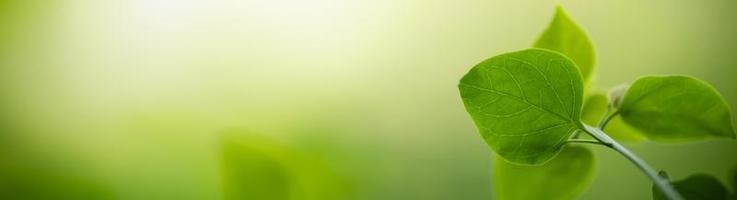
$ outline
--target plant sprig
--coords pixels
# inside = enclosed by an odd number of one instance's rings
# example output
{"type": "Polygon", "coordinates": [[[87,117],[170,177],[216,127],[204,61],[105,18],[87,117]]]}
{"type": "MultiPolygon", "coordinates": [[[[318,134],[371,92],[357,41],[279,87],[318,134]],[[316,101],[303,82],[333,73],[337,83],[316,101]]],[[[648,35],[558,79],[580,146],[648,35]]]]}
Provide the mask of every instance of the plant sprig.
{"type": "Polygon", "coordinates": [[[594,55],[593,46],[583,30],[571,20],[559,6],[551,23],[531,48],[492,57],[473,67],[460,81],[459,88],[462,99],[467,110],[485,141],[499,155],[495,167],[495,179],[498,199],[539,199],[534,193],[544,193],[547,199],[575,199],[591,181],[592,177],[550,172],[573,171],[591,175],[594,170],[593,155],[583,161],[570,156],[567,149],[576,148],[578,152],[589,151],[584,147],[573,143],[603,145],[621,154],[646,174],[665,198],[673,200],[683,199],[682,195],[670,184],[669,180],[658,175],[657,171],[613,138],[620,135],[634,135],[656,142],[685,142],[716,138],[735,138],[729,107],[719,93],[707,83],[688,76],[649,76],[638,79],[629,86],[617,87],[611,91],[608,99],[588,90],[589,80],[594,70],[594,55]],[[593,125],[595,113],[601,113],[601,119],[593,125]],[[594,139],[578,138],[581,131],[594,139]],[[548,186],[559,185],[571,186],[551,190],[548,186]],[[616,134],[606,134],[604,129],[612,129],[616,134]],[[606,104],[606,109],[601,112],[601,103],[606,104]]]}

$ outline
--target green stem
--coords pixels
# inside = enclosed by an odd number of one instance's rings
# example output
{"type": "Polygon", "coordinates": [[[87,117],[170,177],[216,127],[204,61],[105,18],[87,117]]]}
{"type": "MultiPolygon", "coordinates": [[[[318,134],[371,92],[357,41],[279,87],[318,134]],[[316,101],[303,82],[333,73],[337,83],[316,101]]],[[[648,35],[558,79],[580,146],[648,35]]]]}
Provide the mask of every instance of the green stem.
{"type": "Polygon", "coordinates": [[[612,120],[615,116],[619,114],[619,111],[611,112],[611,108],[608,108],[597,125],[597,128],[601,130],[605,130],[604,129],[610,120],[612,120]]]}
{"type": "Polygon", "coordinates": [[[585,143],[601,145],[607,146],[607,145],[597,140],[583,139],[582,139],[573,138],[566,141],[569,143],[585,143]]]}
{"type": "Polygon", "coordinates": [[[665,195],[668,199],[673,200],[682,200],[684,199],[672,186],[668,180],[658,175],[658,172],[655,170],[644,161],[638,157],[633,153],[610,137],[600,129],[589,126],[584,124],[583,127],[585,132],[589,133],[593,137],[605,144],[607,146],[623,155],[623,156],[629,160],[648,176],[654,183],[665,195]]]}

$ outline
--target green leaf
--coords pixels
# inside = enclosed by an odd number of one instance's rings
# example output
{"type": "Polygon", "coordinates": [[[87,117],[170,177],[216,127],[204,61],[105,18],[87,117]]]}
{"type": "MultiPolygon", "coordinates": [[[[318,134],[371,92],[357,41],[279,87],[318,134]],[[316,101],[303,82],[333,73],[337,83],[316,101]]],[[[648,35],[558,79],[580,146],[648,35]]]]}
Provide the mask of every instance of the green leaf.
{"type": "Polygon", "coordinates": [[[460,81],[459,88],[466,109],[475,123],[481,135],[492,149],[503,158],[511,162],[522,164],[541,164],[555,156],[573,132],[581,127],[580,118],[582,99],[582,82],[580,74],[571,60],[559,53],[542,49],[530,49],[504,54],[485,60],[471,69],[460,81]]]}
{"type": "MultiPolygon", "coordinates": [[[[592,126],[596,126],[598,122],[606,111],[607,109],[607,97],[600,93],[594,93],[587,98],[584,104],[581,117],[583,122],[592,126]]],[[[646,138],[636,130],[622,121],[620,117],[615,117],[609,121],[609,122],[605,129],[608,135],[615,139],[620,141],[635,142],[644,141],[646,138]]]]}
{"type": "Polygon", "coordinates": [[[229,140],[224,140],[222,146],[222,150],[224,169],[225,191],[226,199],[255,199],[278,200],[288,200],[292,194],[294,189],[294,179],[284,164],[280,160],[280,154],[255,145],[243,144],[229,140]]]}
{"type": "Polygon", "coordinates": [[[221,143],[223,183],[225,199],[249,199],[272,200],[332,200],[347,199],[348,189],[345,182],[325,165],[317,159],[299,152],[271,139],[252,134],[244,135],[242,131],[229,131],[224,134],[221,143]]]}
{"type": "Polygon", "coordinates": [[[710,138],[736,138],[731,121],[731,114],[727,104],[717,91],[705,82],[687,76],[652,76],[638,79],[627,91],[619,111],[621,116],[625,122],[640,130],[650,140],[662,142],[675,142],[696,140],[710,138]]]}
{"type": "Polygon", "coordinates": [[[617,117],[612,118],[604,130],[608,135],[615,139],[620,141],[631,142],[642,142],[648,139],[636,129],[629,125],[624,122],[621,117],[617,116],[617,117]]]}
{"type": "Polygon", "coordinates": [[[731,184],[733,193],[733,195],[732,193],[733,199],[737,200],[737,167],[733,167],[728,176],[729,184],[731,184]]]}
{"type": "Polygon", "coordinates": [[[538,200],[542,199],[555,200],[563,200],[574,199],[583,192],[592,180],[592,176],[595,170],[595,161],[593,153],[588,149],[581,146],[567,146],[562,150],[560,154],[550,161],[540,166],[528,166],[516,165],[506,162],[501,159],[496,159],[494,163],[494,183],[496,199],[503,200],[538,200]]]}
{"type": "Polygon", "coordinates": [[[586,99],[583,105],[583,108],[581,116],[581,120],[585,123],[592,126],[597,126],[598,121],[607,110],[607,97],[600,93],[593,93],[586,99]]]}
{"type": "MultiPolygon", "coordinates": [[[[704,174],[696,174],[680,181],[672,182],[675,189],[687,200],[726,200],[728,196],[726,188],[714,177],[704,174]]],[[[668,200],[657,187],[653,186],[652,188],[654,200],[668,200]]]]}
{"type": "Polygon", "coordinates": [[[97,176],[96,170],[90,168],[84,163],[80,163],[78,157],[70,157],[62,152],[40,151],[33,146],[29,148],[9,145],[0,145],[0,199],[59,199],[92,200],[119,199],[115,192],[115,188],[106,181],[97,176]]]}
{"type": "Polygon", "coordinates": [[[590,77],[594,69],[595,59],[595,55],[592,43],[584,31],[567,15],[563,9],[559,6],[557,7],[553,18],[546,30],[542,33],[534,44],[534,47],[547,49],[559,52],[567,56],[576,63],[580,71],[585,82],[589,82],[590,77]]]}

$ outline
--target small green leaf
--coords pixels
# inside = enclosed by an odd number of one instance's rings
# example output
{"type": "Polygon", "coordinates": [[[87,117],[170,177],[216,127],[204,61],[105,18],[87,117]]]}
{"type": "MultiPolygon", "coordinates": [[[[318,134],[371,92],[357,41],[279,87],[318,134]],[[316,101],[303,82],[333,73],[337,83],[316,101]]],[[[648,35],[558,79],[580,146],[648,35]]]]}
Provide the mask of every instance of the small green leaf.
{"type": "Polygon", "coordinates": [[[662,142],[675,142],[695,140],[710,138],[736,138],[731,121],[731,114],[727,104],[717,91],[705,82],[687,76],[652,76],[638,79],[627,91],[619,111],[621,116],[625,122],[640,130],[650,140],[662,142]]]}
{"type": "Polygon", "coordinates": [[[580,74],[571,60],[559,53],[542,49],[530,49],[501,55],[486,60],[472,68],[460,81],[459,88],[466,110],[470,114],[480,133],[490,147],[503,158],[511,162],[522,164],[541,164],[555,156],[573,132],[581,127],[580,114],[582,101],[583,85],[580,74]]]}
{"type": "MultiPolygon", "coordinates": [[[[694,174],[683,180],[674,182],[672,182],[675,189],[687,200],[726,200],[728,196],[726,188],[714,177],[704,174],[694,174]]],[[[652,188],[654,200],[668,200],[657,187],[653,186],[652,188]]]]}
{"type": "MultiPolygon", "coordinates": [[[[606,96],[600,93],[594,93],[587,98],[584,104],[582,112],[582,121],[587,124],[595,127],[606,111],[608,105],[606,96]]],[[[615,139],[620,141],[635,142],[644,141],[646,138],[636,130],[622,121],[620,117],[615,117],[609,121],[609,122],[605,129],[608,135],[615,139]]]]}
{"type": "Polygon", "coordinates": [[[588,149],[581,146],[567,146],[553,159],[540,166],[528,166],[516,165],[506,162],[501,159],[496,159],[494,163],[494,183],[496,199],[503,200],[538,200],[542,199],[555,200],[563,200],[574,199],[583,192],[592,180],[592,176],[595,170],[595,161],[593,153],[588,149]]]}
{"type": "Polygon", "coordinates": [[[595,56],[593,46],[586,34],[565,12],[561,7],[557,7],[553,18],[546,30],[542,33],[534,44],[534,47],[547,49],[559,52],[567,56],[576,63],[580,71],[585,82],[588,82],[594,68],[595,56]]]}

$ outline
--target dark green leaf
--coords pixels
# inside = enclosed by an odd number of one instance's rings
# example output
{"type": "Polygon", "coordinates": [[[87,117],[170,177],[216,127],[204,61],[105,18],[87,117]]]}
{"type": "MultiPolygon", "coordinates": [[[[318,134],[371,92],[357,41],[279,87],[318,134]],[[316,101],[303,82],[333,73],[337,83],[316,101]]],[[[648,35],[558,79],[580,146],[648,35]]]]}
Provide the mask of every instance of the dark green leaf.
{"type": "MultiPolygon", "coordinates": [[[[703,174],[695,174],[685,179],[680,181],[676,181],[672,183],[676,190],[687,200],[726,200],[728,196],[726,188],[719,182],[719,180],[709,175],[703,174]]],[[[653,186],[652,188],[654,200],[668,200],[657,187],[653,186]]]]}
{"type": "Polygon", "coordinates": [[[540,166],[525,166],[512,164],[500,159],[496,159],[494,165],[494,179],[495,193],[498,200],[538,200],[542,199],[553,200],[562,200],[575,199],[588,186],[592,179],[592,175],[595,170],[595,162],[593,153],[588,149],[581,146],[567,146],[553,159],[540,166]]]}
{"type": "Polygon", "coordinates": [[[595,56],[592,43],[584,32],[565,12],[561,7],[557,7],[554,17],[547,28],[539,37],[533,46],[539,48],[543,48],[553,50],[561,53],[567,56],[575,62],[580,70],[580,71],[585,82],[588,82],[594,68],[595,56]]]}
{"type": "Polygon", "coordinates": [[[573,132],[581,127],[580,116],[582,101],[583,85],[580,74],[571,60],[559,53],[542,49],[530,49],[501,55],[486,60],[471,69],[460,81],[459,88],[465,106],[475,123],[480,133],[490,147],[503,158],[511,162],[522,164],[540,164],[550,159],[557,154],[573,132]]]}
{"type": "Polygon", "coordinates": [[[697,140],[709,138],[735,138],[729,107],[717,91],[705,82],[687,76],[652,76],[641,78],[631,85],[625,95],[619,112],[625,122],[640,130],[645,136],[651,140],[663,142],[673,142],[697,140]]]}
{"type": "Polygon", "coordinates": [[[737,200],[737,167],[734,167],[728,174],[728,178],[730,185],[731,183],[733,193],[732,195],[733,199],[737,200]]]}
{"type": "Polygon", "coordinates": [[[31,150],[14,146],[0,146],[0,199],[59,199],[92,200],[119,199],[116,195],[115,190],[108,182],[95,175],[99,175],[96,170],[89,168],[86,164],[79,163],[79,157],[74,157],[70,158],[62,152],[53,152],[56,154],[51,154],[41,151],[35,149],[31,150]]]}

